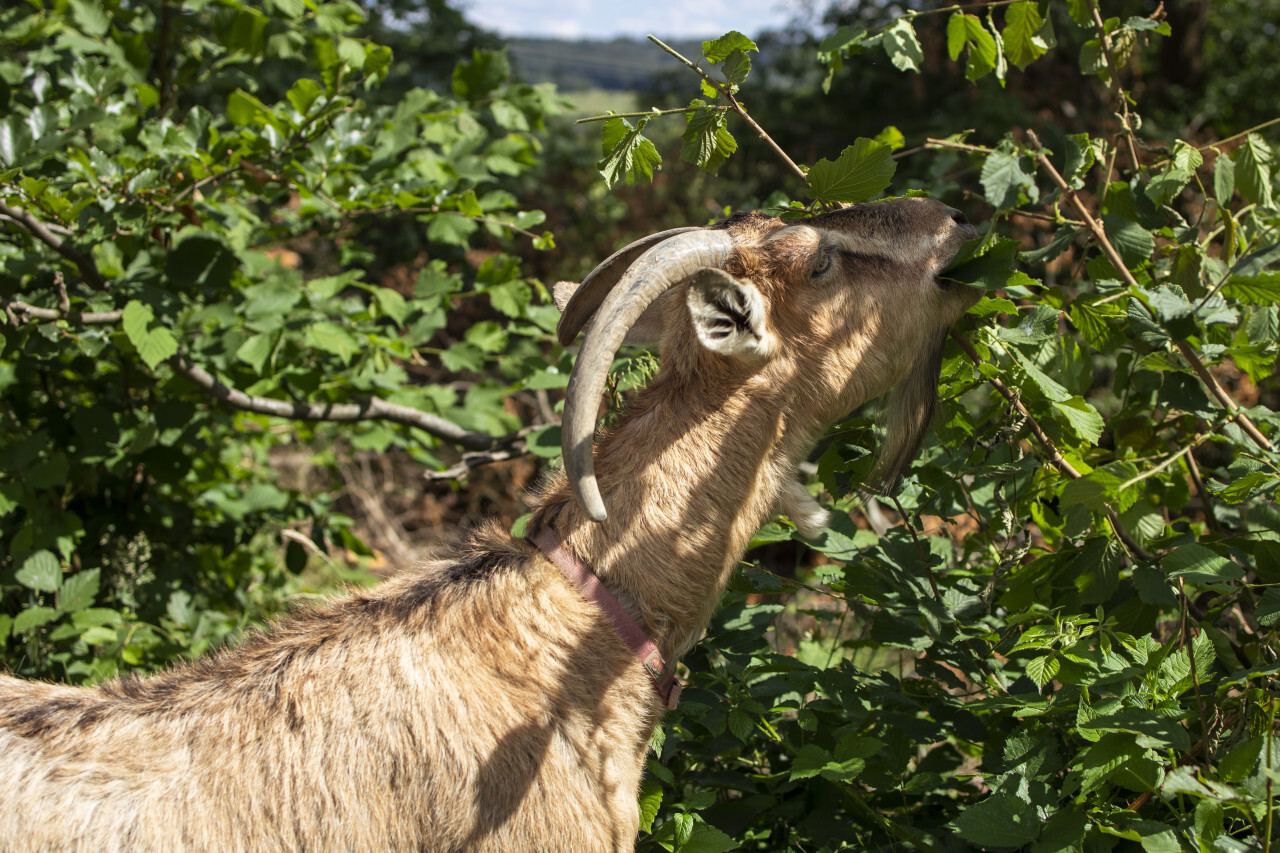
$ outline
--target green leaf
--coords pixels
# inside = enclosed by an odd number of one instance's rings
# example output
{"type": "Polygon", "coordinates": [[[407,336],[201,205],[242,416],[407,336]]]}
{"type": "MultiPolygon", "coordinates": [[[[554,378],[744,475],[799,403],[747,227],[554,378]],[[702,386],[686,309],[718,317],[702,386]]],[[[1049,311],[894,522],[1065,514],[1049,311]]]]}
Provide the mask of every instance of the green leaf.
{"type": "Polygon", "coordinates": [[[967,80],[976,81],[996,68],[999,56],[996,41],[977,17],[956,11],[949,20],[947,30],[949,56],[953,61],[958,59],[962,51],[968,49],[965,74],[967,80]]]}
{"type": "Polygon", "coordinates": [[[23,633],[52,621],[58,617],[59,613],[54,608],[43,606],[33,606],[23,610],[13,619],[13,634],[23,633]]]}
{"type": "Polygon", "coordinates": [[[65,613],[83,610],[93,604],[99,592],[100,584],[100,569],[94,568],[81,571],[66,578],[63,584],[58,597],[58,609],[65,613]]]}
{"type": "Polygon", "coordinates": [[[751,61],[748,55],[740,50],[736,50],[724,61],[723,72],[726,83],[732,88],[737,88],[745,81],[749,74],[751,66],[751,61]]]}
{"type": "Polygon", "coordinates": [[[1245,571],[1234,562],[1199,544],[1192,543],[1180,546],[1172,551],[1163,559],[1162,564],[1169,577],[1181,577],[1184,581],[1195,584],[1235,581],[1244,577],[1245,571]]]}
{"type": "Polygon", "coordinates": [[[1002,35],[1004,51],[1009,61],[1023,69],[1046,52],[1049,47],[1039,33],[1043,23],[1036,3],[1029,0],[1024,0],[1008,7],[1005,14],[1006,23],[1002,35]]]}
{"type": "Polygon", "coordinates": [[[1237,151],[1235,159],[1235,176],[1236,186],[1247,201],[1265,207],[1273,206],[1271,175],[1273,167],[1273,154],[1268,144],[1257,133],[1249,133],[1237,151]]]}
{"type": "Polygon", "coordinates": [[[997,793],[967,808],[954,822],[958,834],[964,839],[975,844],[985,846],[1018,848],[1033,842],[1039,835],[1040,824],[1033,807],[1008,794],[997,793]]]}
{"type": "Polygon", "coordinates": [[[727,129],[725,111],[705,108],[690,113],[682,139],[681,160],[696,165],[714,174],[718,169],[737,149],[736,141],[727,129]]]}
{"type": "Polygon", "coordinates": [[[1060,667],[1060,662],[1057,656],[1052,653],[1035,658],[1026,664],[1026,674],[1038,687],[1042,688],[1056,676],[1060,667]]]}
{"type": "Polygon", "coordinates": [[[144,362],[152,369],[175,354],[178,349],[176,339],[167,328],[150,326],[154,316],[152,308],[136,300],[131,300],[126,306],[121,316],[122,328],[144,362]]]}
{"type": "Polygon", "coordinates": [[[652,142],[641,134],[648,119],[641,119],[634,128],[624,119],[615,118],[605,122],[602,134],[602,145],[605,155],[598,163],[597,167],[609,188],[613,188],[621,179],[630,184],[652,181],[654,169],[660,168],[661,158],[652,142]]]}
{"type": "Polygon", "coordinates": [[[57,557],[49,551],[41,550],[30,555],[23,562],[22,566],[15,574],[17,581],[27,588],[40,591],[54,592],[59,589],[62,579],[61,565],[57,557]]]}
{"type": "Polygon", "coordinates": [[[1223,296],[1252,305],[1271,306],[1280,302],[1280,273],[1272,272],[1253,276],[1233,275],[1222,289],[1223,296]]]}
{"type": "Polygon", "coordinates": [[[1027,200],[1033,201],[1038,198],[1038,191],[1033,176],[1023,169],[1020,155],[997,149],[987,156],[982,168],[980,178],[986,199],[1000,210],[1012,209],[1027,200]]]}
{"type": "Polygon", "coordinates": [[[661,806],[663,798],[663,792],[661,782],[651,777],[646,777],[642,782],[638,799],[640,815],[640,831],[647,833],[651,831],[653,822],[661,806]]]}
{"type": "Polygon", "coordinates": [[[308,346],[336,355],[345,363],[349,363],[357,348],[356,340],[347,330],[331,322],[318,322],[308,326],[304,336],[304,340],[308,346]]]}
{"type": "Polygon", "coordinates": [[[1108,214],[1103,217],[1104,229],[1108,238],[1119,254],[1125,265],[1131,269],[1135,268],[1146,262],[1155,251],[1155,240],[1152,234],[1134,221],[1120,215],[1108,214]]]}
{"type": "Polygon", "coordinates": [[[853,145],[847,147],[834,163],[825,159],[820,160],[811,167],[808,173],[810,197],[821,201],[854,203],[866,200],[882,192],[890,183],[896,170],[896,165],[888,145],[866,138],[858,138],[853,145]]]}
{"type": "Polygon", "coordinates": [[[1219,152],[1214,164],[1214,197],[1220,207],[1227,208],[1235,192],[1235,162],[1229,157],[1219,152]]]}
{"type": "Polygon", "coordinates": [[[471,60],[459,62],[455,67],[452,79],[452,86],[455,96],[464,100],[477,101],[487,96],[507,79],[510,72],[510,68],[506,50],[494,51],[474,49],[471,60]]]}
{"type": "Polygon", "coordinates": [[[913,26],[908,18],[902,16],[888,26],[883,32],[880,43],[893,65],[901,71],[913,71],[919,73],[924,60],[924,55],[913,26]]]}
{"type": "Polygon", "coordinates": [[[756,43],[735,29],[714,40],[702,42],[702,48],[703,56],[715,64],[724,61],[735,51],[759,51],[756,43]]]}
{"type": "Polygon", "coordinates": [[[319,82],[308,78],[302,78],[294,82],[288,91],[286,97],[300,115],[306,115],[311,107],[324,91],[319,82]]]}

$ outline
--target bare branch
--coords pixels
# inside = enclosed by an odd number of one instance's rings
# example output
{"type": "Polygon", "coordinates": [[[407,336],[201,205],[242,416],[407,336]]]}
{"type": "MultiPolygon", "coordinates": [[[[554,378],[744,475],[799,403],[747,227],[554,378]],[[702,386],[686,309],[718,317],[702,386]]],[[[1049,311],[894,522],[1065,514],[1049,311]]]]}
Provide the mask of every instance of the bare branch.
{"type": "Polygon", "coordinates": [[[118,323],[123,313],[122,310],[103,312],[82,312],[42,308],[30,305],[17,299],[10,301],[0,301],[5,307],[18,317],[24,317],[31,320],[46,321],[64,320],[81,325],[101,325],[118,323]]]}
{"type": "Polygon", "coordinates": [[[107,286],[92,259],[79,252],[61,237],[54,233],[50,226],[37,219],[24,209],[11,208],[0,202],[0,215],[10,221],[14,222],[76,266],[87,283],[96,290],[105,290],[107,286]]]}
{"type": "Polygon", "coordinates": [[[419,428],[436,437],[472,450],[485,450],[500,442],[503,438],[467,430],[438,416],[376,398],[369,398],[361,403],[339,404],[294,402],[253,396],[227,386],[180,353],[167,360],[170,366],[198,386],[202,391],[226,404],[246,411],[298,420],[345,422],[369,420],[382,420],[419,428]]]}
{"type": "Polygon", "coordinates": [[[459,462],[447,469],[439,471],[426,471],[423,476],[427,481],[461,480],[466,478],[472,470],[490,464],[515,459],[528,455],[528,448],[524,437],[528,430],[523,430],[498,449],[466,453],[459,462]]]}

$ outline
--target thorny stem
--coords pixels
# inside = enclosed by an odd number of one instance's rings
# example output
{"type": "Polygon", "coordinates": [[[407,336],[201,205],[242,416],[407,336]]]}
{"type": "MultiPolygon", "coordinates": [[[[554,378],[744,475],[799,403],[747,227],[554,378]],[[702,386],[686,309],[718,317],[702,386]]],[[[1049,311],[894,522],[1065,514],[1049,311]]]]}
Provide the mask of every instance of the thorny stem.
{"type": "MultiPolygon", "coordinates": [[[[1074,207],[1099,244],[1104,254],[1134,293],[1141,290],[1140,286],[1105,233],[1104,227],[1091,213],[1088,208],[1051,163],[1035,131],[1027,130],[1027,137],[1034,147],[1039,150],[1034,154],[1035,159],[1074,207]]],[[[1206,387],[1249,437],[1261,448],[1271,450],[1273,445],[1256,427],[1210,373],[1188,342],[1177,340],[1174,344],[1206,387]]],[[[1149,306],[1143,305],[1151,313],[1149,306]]]]}
{"type": "MultiPolygon", "coordinates": [[[[729,87],[712,79],[705,71],[654,35],[647,35],[649,40],[690,69],[728,101],[730,108],[742,118],[768,147],[780,158],[791,172],[798,177],[805,186],[809,186],[807,175],[748,113],[735,97],[729,87]]],[[[688,112],[687,108],[679,111],[688,112]]]]}
{"type": "MultiPolygon", "coordinates": [[[[1072,479],[1079,479],[1084,476],[1063,457],[1050,437],[1045,432],[1036,419],[1021,401],[1019,395],[1012,391],[997,377],[992,377],[987,380],[1025,419],[1029,429],[1045,451],[1050,461],[1065,475],[1072,479]]],[[[1149,560],[1150,556],[1124,527],[1115,511],[1109,509],[1108,518],[1118,538],[1133,558],[1143,561],[1149,560]]],[[[982,359],[970,343],[955,330],[950,330],[950,336],[966,354],[974,365],[982,364],[982,359]]]]}

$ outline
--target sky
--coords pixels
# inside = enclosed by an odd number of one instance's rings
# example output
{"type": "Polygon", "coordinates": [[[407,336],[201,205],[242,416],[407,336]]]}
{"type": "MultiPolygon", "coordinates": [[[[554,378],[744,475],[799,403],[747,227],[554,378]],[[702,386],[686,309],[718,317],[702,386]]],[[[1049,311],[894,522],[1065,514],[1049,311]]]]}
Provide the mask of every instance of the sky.
{"type": "Polygon", "coordinates": [[[777,29],[806,7],[804,0],[633,0],[627,3],[615,0],[461,0],[458,5],[473,23],[505,36],[535,36],[572,39],[582,38],[609,39],[618,36],[642,37],[648,33],[685,38],[702,38],[718,36],[730,30],[737,30],[752,38],[767,29],[777,29]]]}

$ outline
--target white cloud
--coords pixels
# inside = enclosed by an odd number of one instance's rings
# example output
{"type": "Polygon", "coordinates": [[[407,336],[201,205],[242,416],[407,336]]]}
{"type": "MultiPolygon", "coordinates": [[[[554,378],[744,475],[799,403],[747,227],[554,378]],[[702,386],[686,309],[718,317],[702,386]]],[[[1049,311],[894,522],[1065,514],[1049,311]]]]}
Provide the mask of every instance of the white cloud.
{"type": "Polygon", "coordinates": [[[641,37],[650,32],[669,37],[706,38],[736,29],[754,37],[765,29],[782,27],[794,14],[804,11],[806,4],[799,0],[656,0],[619,7],[617,0],[563,0],[553,3],[542,0],[465,0],[462,7],[468,19],[481,26],[507,36],[518,35],[606,39],[621,35],[641,37]]]}

